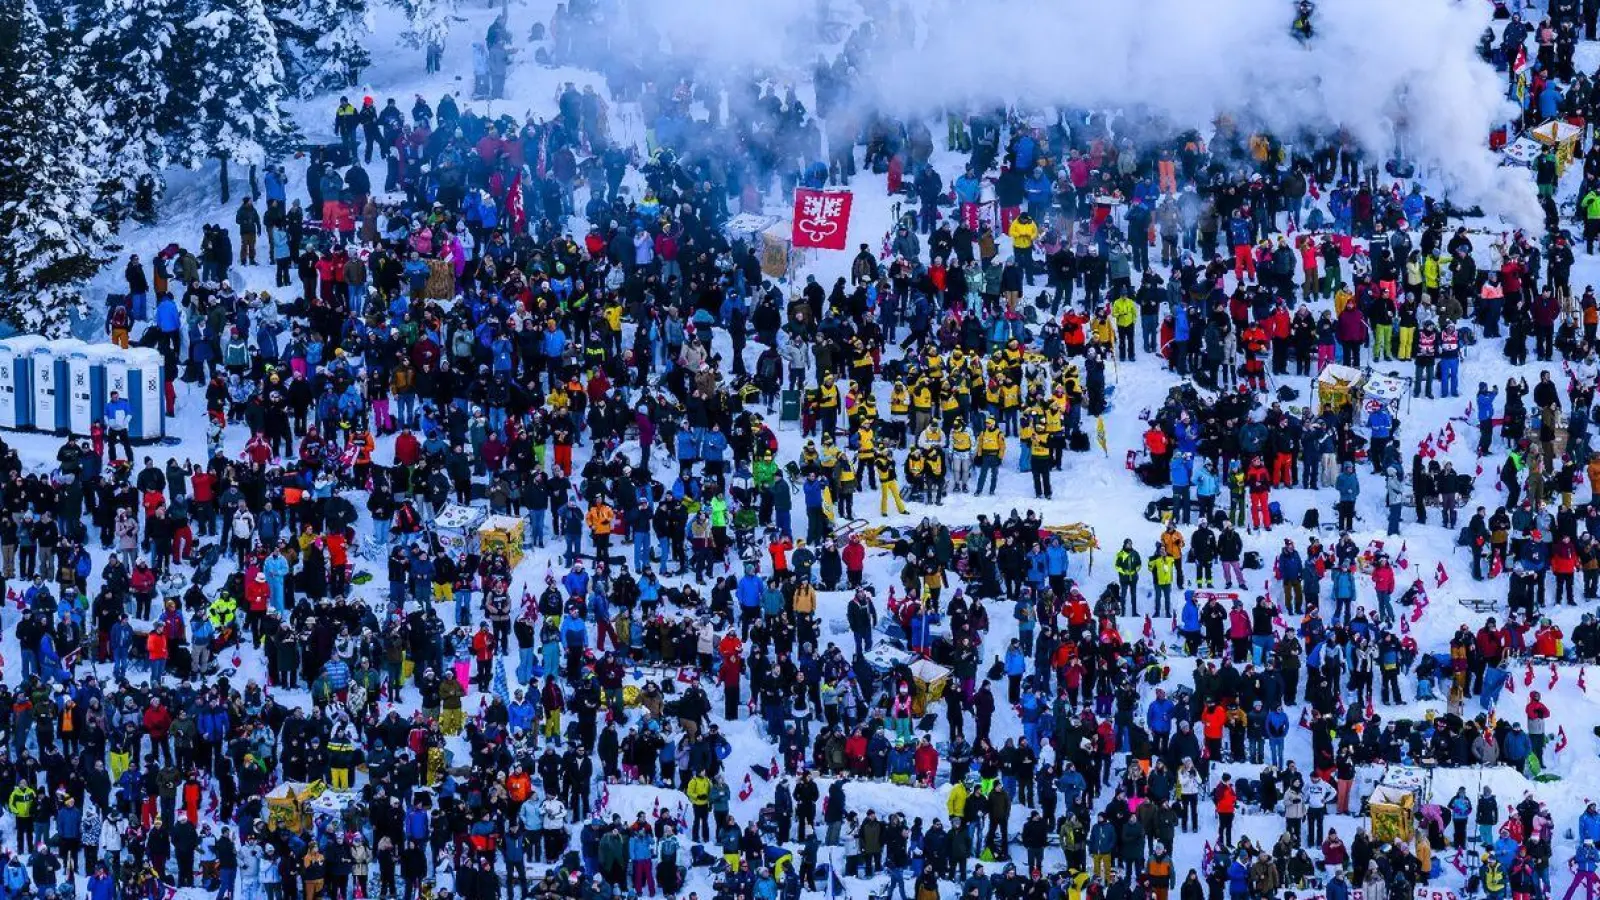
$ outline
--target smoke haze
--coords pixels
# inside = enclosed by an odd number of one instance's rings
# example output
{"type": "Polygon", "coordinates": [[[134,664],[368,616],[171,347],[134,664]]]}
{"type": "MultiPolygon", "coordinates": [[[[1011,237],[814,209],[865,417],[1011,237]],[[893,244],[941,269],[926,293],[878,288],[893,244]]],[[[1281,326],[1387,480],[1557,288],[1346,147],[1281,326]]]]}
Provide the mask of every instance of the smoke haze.
{"type": "MultiPolygon", "coordinates": [[[[1520,223],[1541,220],[1526,170],[1502,168],[1486,143],[1488,132],[1516,113],[1505,97],[1505,76],[1477,58],[1476,41],[1489,24],[1490,4],[1475,0],[1324,0],[1315,11],[1315,38],[1305,45],[1289,34],[1295,7],[1289,0],[936,0],[891,4],[877,0],[873,18],[889,38],[875,43],[857,75],[854,97],[873,108],[898,113],[929,113],[975,99],[1093,108],[1145,107],[1183,126],[1203,127],[1222,111],[1265,126],[1291,143],[1297,133],[1346,128],[1380,161],[1392,155],[1398,139],[1430,192],[1463,204],[1478,204],[1520,223]]],[[[637,3],[630,12],[645,19],[675,51],[714,71],[755,69],[802,81],[820,56],[834,57],[839,46],[823,46],[816,37],[819,8],[829,8],[829,19],[855,24],[865,16],[856,0],[746,0],[733,3],[637,3]]]]}

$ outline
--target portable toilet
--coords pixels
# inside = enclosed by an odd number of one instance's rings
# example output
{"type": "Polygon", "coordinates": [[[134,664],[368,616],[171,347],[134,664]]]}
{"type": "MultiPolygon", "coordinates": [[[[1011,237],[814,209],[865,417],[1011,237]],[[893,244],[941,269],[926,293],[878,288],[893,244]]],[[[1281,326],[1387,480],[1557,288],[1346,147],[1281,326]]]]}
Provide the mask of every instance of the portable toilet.
{"type": "Polygon", "coordinates": [[[130,398],[129,383],[130,379],[128,358],[135,350],[123,350],[113,345],[95,345],[88,349],[91,365],[98,365],[102,370],[100,403],[103,411],[105,403],[109,402],[110,395],[113,391],[125,398],[130,398]]]}
{"type": "Polygon", "coordinates": [[[67,430],[66,368],[65,353],[72,349],[73,341],[49,341],[34,348],[31,353],[31,369],[34,428],[41,431],[57,433],[67,430]]]}
{"type": "Polygon", "coordinates": [[[103,416],[104,380],[104,350],[78,342],[64,353],[66,385],[66,432],[76,435],[89,435],[92,425],[103,416]]]}
{"type": "Polygon", "coordinates": [[[0,428],[33,428],[32,363],[32,352],[47,341],[38,335],[18,335],[0,341],[0,428]]]}
{"type": "Polygon", "coordinates": [[[152,348],[134,348],[118,355],[105,366],[106,398],[112,389],[118,390],[129,402],[131,409],[130,439],[134,441],[154,441],[165,437],[164,413],[165,409],[163,382],[165,360],[160,352],[152,348]],[[113,388],[114,376],[124,386],[113,388]]]}

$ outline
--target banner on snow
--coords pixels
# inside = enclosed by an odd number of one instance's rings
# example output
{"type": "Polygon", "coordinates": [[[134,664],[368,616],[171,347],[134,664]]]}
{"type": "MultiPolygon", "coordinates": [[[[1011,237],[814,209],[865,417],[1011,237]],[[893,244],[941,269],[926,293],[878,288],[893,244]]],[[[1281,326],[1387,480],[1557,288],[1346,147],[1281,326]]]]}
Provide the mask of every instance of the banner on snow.
{"type": "MultiPolygon", "coordinates": [[[[1326,900],[1326,894],[1320,889],[1297,890],[1293,888],[1283,888],[1278,891],[1278,900],[1326,900]]],[[[1365,893],[1363,888],[1350,888],[1348,892],[1349,900],[1364,900],[1365,893]]],[[[1419,888],[1419,896],[1414,900],[1420,900],[1423,889],[1419,888]]]]}
{"type": "Polygon", "coordinates": [[[832,250],[846,249],[847,233],[853,195],[848,191],[828,191],[800,188],[795,191],[793,215],[792,244],[797,248],[812,248],[832,250]]]}

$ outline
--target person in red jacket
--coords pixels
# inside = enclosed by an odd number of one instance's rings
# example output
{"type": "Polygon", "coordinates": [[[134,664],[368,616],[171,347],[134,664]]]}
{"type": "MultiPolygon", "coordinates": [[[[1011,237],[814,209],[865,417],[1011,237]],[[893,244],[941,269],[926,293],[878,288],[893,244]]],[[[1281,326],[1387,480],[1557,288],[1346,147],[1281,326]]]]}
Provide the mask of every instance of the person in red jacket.
{"type": "Polygon", "coordinates": [[[1560,658],[1562,654],[1562,642],[1564,634],[1561,628],[1546,617],[1541,622],[1534,639],[1533,652],[1535,656],[1556,659],[1560,658]]]}
{"type": "Polygon", "coordinates": [[[1233,823],[1237,802],[1237,793],[1230,774],[1224,773],[1219,784],[1212,793],[1218,820],[1218,844],[1227,848],[1233,846],[1233,823]]]}
{"type": "Polygon", "coordinates": [[[1542,752],[1547,739],[1547,735],[1545,722],[1550,718],[1550,709],[1542,702],[1540,692],[1535,691],[1530,694],[1530,698],[1525,708],[1525,712],[1527,724],[1526,728],[1532,747],[1533,754],[1543,760],[1542,752]]]}
{"type": "Polygon", "coordinates": [[[864,776],[870,773],[866,757],[868,741],[860,729],[855,729],[845,741],[845,756],[847,765],[851,773],[864,776]]]}
{"type": "Polygon", "coordinates": [[[1252,527],[1259,530],[1270,530],[1272,526],[1270,510],[1270,498],[1271,478],[1261,457],[1253,457],[1244,477],[1249,494],[1251,519],[1252,527]]]}
{"type": "Polygon", "coordinates": [[[852,535],[842,554],[842,560],[846,570],[849,585],[852,589],[861,587],[863,583],[863,576],[865,560],[865,546],[860,535],[852,535]]]}
{"type": "Polygon", "coordinates": [[[200,536],[205,537],[215,536],[217,528],[217,516],[216,475],[196,464],[191,464],[190,491],[191,518],[198,524],[200,536]]]}
{"type": "MultiPolygon", "coordinates": [[[[159,751],[164,762],[170,766],[173,762],[173,757],[169,734],[173,721],[172,713],[164,706],[159,698],[152,698],[149,705],[143,714],[142,723],[151,741],[153,753],[159,751]]],[[[161,633],[159,629],[153,629],[151,633],[151,643],[146,646],[151,652],[152,665],[155,666],[155,651],[159,650],[161,662],[164,666],[166,655],[166,646],[164,637],[159,647],[154,646],[155,636],[161,633]]],[[[160,675],[153,675],[152,683],[158,683],[160,675]]]]}
{"type": "Polygon", "coordinates": [[[939,762],[939,754],[926,735],[917,748],[914,755],[914,766],[919,784],[928,787],[933,787],[939,762]]]}
{"type": "Polygon", "coordinates": [[[1560,605],[1564,595],[1567,605],[1575,607],[1574,590],[1575,574],[1578,569],[1579,563],[1577,550],[1571,538],[1563,536],[1551,551],[1550,566],[1555,578],[1555,586],[1554,605],[1560,605]]]}

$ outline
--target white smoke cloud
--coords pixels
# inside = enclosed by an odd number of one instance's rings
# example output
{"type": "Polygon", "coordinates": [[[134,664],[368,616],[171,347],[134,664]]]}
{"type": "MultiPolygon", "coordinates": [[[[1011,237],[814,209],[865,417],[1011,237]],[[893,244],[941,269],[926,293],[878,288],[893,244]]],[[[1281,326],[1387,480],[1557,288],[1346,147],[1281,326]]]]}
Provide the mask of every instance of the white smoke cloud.
{"type": "MultiPolygon", "coordinates": [[[[1504,169],[1486,144],[1488,132],[1516,113],[1505,97],[1505,77],[1477,58],[1476,43],[1489,21],[1490,4],[1475,0],[1323,0],[1315,14],[1316,37],[1304,45],[1289,33],[1295,5],[1286,0],[915,0],[864,0],[898,34],[913,22],[916,37],[883,42],[859,74],[858,98],[878,108],[904,112],[931,112],[973,98],[1093,108],[1146,107],[1183,126],[1204,126],[1223,111],[1258,121],[1290,141],[1302,129],[1348,128],[1378,159],[1388,159],[1396,145],[1396,122],[1402,123],[1402,144],[1431,192],[1530,225],[1541,220],[1526,170],[1504,169]]],[[[855,0],[779,0],[672,4],[646,0],[633,6],[675,48],[716,69],[758,69],[800,79],[821,53],[815,23],[822,8],[835,20],[859,21],[864,13],[855,0]]]]}

